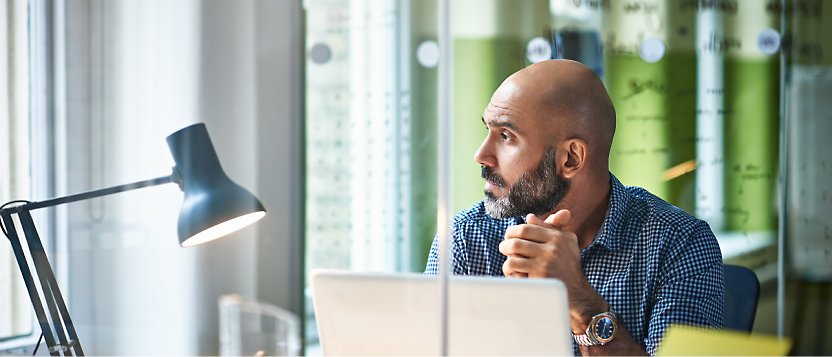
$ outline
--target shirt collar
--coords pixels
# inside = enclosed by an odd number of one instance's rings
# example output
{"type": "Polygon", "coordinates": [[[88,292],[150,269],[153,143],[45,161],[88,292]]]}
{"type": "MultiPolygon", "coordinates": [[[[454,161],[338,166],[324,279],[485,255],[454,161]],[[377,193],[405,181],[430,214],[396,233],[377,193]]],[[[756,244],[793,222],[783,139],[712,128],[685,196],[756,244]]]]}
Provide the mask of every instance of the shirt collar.
{"type": "Polygon", "coordinates": [[[626,216],[629,199],[628,193],[622,183],[610,172],[610,196],[608,209],[606,213],[604,221],[595,238],[587,249],[595,245],[600,245],[612,251],[616,251],[620,249],[622,242],[625,237],[617,233],[626,216]]]}
{"type": "MultiPolygon", "coordinates": [[[[625,217],[629,200],[629,195],[622,183],[610,172],[610,178],[611,190],[609,206],[603,223],[592,243],[586,249],[588,249],[597,244],[606,248],[612,251],[617,251],[621,246],[622,235],[615,234],[625,217]]],[[[525,217],[513,217],[516,225],[525,223],[525,217]]]]}

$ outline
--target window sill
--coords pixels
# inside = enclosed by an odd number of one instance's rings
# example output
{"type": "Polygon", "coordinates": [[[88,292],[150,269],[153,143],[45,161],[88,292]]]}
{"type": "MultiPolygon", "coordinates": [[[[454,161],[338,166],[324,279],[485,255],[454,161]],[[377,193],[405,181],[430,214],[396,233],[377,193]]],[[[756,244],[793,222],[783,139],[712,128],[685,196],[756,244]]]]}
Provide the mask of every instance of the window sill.
{"type": "Polygon", "coordinates": [[[767,232],[715,232],[723,257],[723,262],[727,264],[733,264],[745,266],[753,269],[761,284],[762,283],[776,279],[777,275],[777,238],[776,231],[771,231],[767,232]]]}
{"type": "Polygon", "coordinates": [[[776,232],[715,232],[718,241],[721,249],[724,261],[732,260],[753,252],[763,250],[769,247],[776,245],[776,232]]]}
{"type": "MultiPolygon", "coordinates": [[[[15,337],[0,341],[0,356],[5,355],[31,355],[40,336],[40,332],[33,332],[32,334],[15,337]]],[[[38,325],[33,325],[33,328],[38,328],[38,325]]],[[[45,347],[42,351],[46,351],[45,347]]]]}

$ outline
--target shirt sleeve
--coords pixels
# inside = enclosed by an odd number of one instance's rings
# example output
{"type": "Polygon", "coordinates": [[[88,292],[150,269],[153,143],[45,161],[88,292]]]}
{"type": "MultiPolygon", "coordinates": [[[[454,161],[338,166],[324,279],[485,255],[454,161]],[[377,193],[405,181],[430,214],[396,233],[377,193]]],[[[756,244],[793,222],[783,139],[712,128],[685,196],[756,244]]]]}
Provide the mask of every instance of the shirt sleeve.
{"type": "Polygon", "coordinates": [[[435,236],[431,245],[424,273],[427,274],[434,275],[438,274],[438,236],[435,236]]]}
{"type": "Polygon", "coordinates": [[[651,355],[655,354],[667,327],[672,324],[680,324],[710,328],[721,328],[723,324],[724,298],[724,275],[721,252],[715,237],[707,224],[701,221],[694,228],[688,239],[682,239],[680,245],[671,250],[667,256],[657,292],[657,296],[649,320],[648,335],[645,341],[646,352],[651,355]]]}
{"type": "MultiPolygon", "coordinates": [[[[464,244],[463,233],[459,231],[459,226],[455,225],[453,232],[453,236],[452,249],[453,253],[452,258],[452,274],[466,274],[466,268],[464,249],[464,244]]],[[[430,274],[434,275],[438,274],[439,268],[439,244],[438,235],[434,237],[429,253],[424,274],[430,274]]]]}

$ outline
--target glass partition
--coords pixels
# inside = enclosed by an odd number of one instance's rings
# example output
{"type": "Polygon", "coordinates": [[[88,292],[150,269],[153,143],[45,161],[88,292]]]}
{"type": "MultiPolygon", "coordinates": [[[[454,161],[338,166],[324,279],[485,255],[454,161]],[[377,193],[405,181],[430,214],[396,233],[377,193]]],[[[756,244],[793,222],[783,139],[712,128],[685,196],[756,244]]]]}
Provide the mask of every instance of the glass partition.
{"type": "MultiPolygon", "coordinates": [[[[806,308],[827,317],[824,293],[828,287],[832,246],[826,202],[832,153],[823,138],[830,132],[826,97],[831,93],[829,16],[832,1],[756,1],[752,0],[682,1],[527,0],[450,1],[450,37],[439,38],[438,1],[408,1],[312,0],[306,2],[306,270],[324,267],[365,271],[422,272],[436,229],[438,163],[444,154],[451,160],[451,215],[484,199],[479,165],[472,157],[487,133],[479,119],[494,90],[508,75],[532,63],[553,57],[581,61],[601,77],[616,108],[617,128],[610,157],[610,170],[625,185],[640,186],[708,223],[718,239],[725,263],[751,267],[762,285],[754,332],[795,336],[811,328],[806,308]],[[452,45],[450,89],[452,139],[449,152],[441,152],[438,137],[439,55],[441,40],[452,45]]],[[[307,342],[311,346],[317,343],[311,306],[307,306],[307,342]]],[[[808,337],[819,349],[795,349],[820,354],[831,351],[820,339],[808,337]]]]}
{"type": "MultiPolygon", "coordinates": [[[[434,134],[418,131],[418,141],[414,142],[411,121],[414,114],[411,85],[424,86],[421,81],[428,80],[435,70],[428,69],[424,75],[411,77],[410,27],[410,7],[407,2],[383,1],[318,0],[306,2],[305,145],[306,157],[305,238],[305,278],[313,268],[349,269],[359,271],[416,271],[423,257],[415,252],[422,244],[411,231],[411,220],[417,220],[420,228],[426,225],[420,216],[414,216],[414,202],[422,203],[425,213],[435,208],[435,183],[430,179],[416,191],[411,187],[427,169],[411,175],[420,163],[412,159],[414,144],[422,155],[432,152],[428,157],[435,158],[434,134]]],[[[317,347],[317,330],[313,320],[310,291],[306,288],[307,307],[306,326],[307,354],[321,353],[317,347]]],[[[420,123],[430,123],[435,117],[432,112],[428,118],[418,117],[420,123]]],[[[421,130],[436,126],[429,124],[417,126],[421,130]]],[[[436,98],[424,99],[415,99],[431,104],[436,98]]]]}
{"type": "Polygon", "coordinates": [[[780,247],[782,267],[781,293],[780,300],[784,302],[779,311],[783,325],[778,330],[793,338],[795,346],[793,353],[804,355],[832,354],[832,345],[827,337],[830,331],[823,323],[830,318],[830,286],[832,282],[832,221],[828,213],[831,201],[829,181],[832,171],[832,147],[826,138],[832,130],[832,118],[829,97],[832,92],[832,39],[827,35],[832,29],[832,1],[788,1],[781,7],[773,6],[772,11],[786,19],[784,26],[786,33],[784,44],[785,65],[781,67],[781,95],[783,99],[781,110],[784,116],[780,132],[784,145],[781,158],[784,162],[781,173],[784,183],[781,187],[783,209],[780,213],[781,233],[780,247]]]}

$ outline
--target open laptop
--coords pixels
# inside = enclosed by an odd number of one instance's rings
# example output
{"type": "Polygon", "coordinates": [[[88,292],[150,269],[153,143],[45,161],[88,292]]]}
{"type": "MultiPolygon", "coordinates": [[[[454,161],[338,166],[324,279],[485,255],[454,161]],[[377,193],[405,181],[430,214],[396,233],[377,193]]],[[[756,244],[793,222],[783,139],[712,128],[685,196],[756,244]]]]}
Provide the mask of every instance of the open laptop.
{"type": "MultiPolygon", "coordinates": [[[[325,355],[436,355],[440,354],[439,281],[436,276],[408,273],[393,274],[322,270],[314,270],[310,276],[314,307],[321,346],[325,355]]],[[[571,334],[568,323],[568,304],[565,286],[556,279],[509,279],[492,277],[453,276],[450,280],[448,351],[450,355],[572,355],[571,334]]]]}

